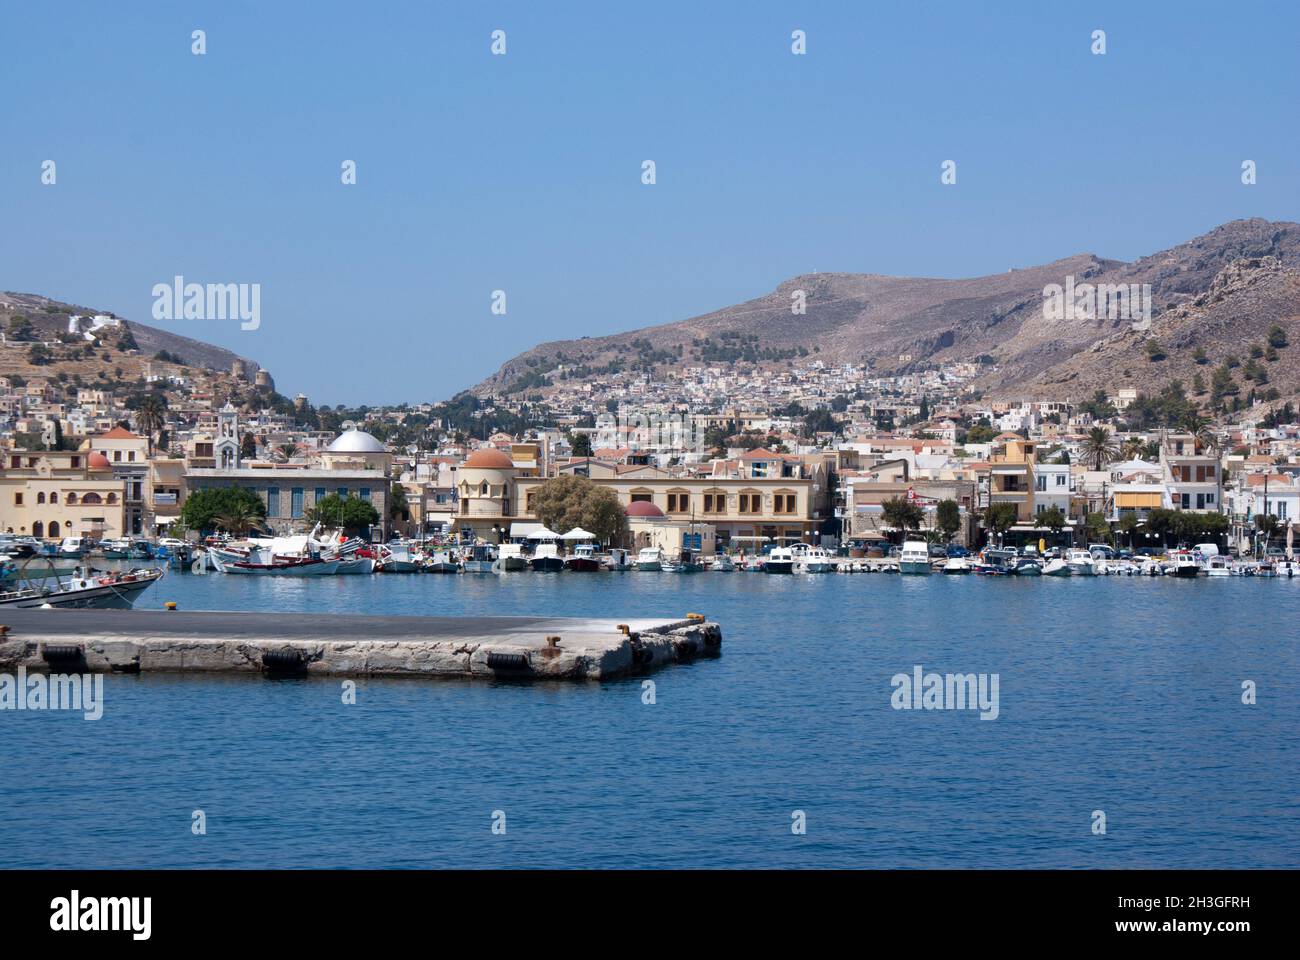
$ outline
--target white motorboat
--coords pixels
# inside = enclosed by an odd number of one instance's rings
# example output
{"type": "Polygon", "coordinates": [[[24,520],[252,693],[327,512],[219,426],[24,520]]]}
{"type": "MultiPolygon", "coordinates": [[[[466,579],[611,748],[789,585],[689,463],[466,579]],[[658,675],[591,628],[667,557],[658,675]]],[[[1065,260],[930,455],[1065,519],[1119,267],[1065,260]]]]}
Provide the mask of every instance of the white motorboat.
{"type": "Polygon", "coordinates": [[[813,574],[834,572],[835,565],[829,553],[823,547],[798,544],[791,547],[794,558],[793,572],[813,574]]]}
{"type": "Polygon", "coordinates": [[[1181,578],[1195,578],[1201,574],[1201,562],[1193,552],[1188,550],[1176,550],[1171,556],[1167,569],[1169,574],[1181,578]]]}
{"type": "Polygon", "coordinates": [[[1071,575],[1071,570],[1068,562],[1065,558],[1057,557],[1053,557],[1047,561],[1042,571],[1044,575],[1049,576],[1065,577],[1071,575]]]}
{"type": "Polygon", "coordinates": [[[1204,565],[1204,571],[1207,577],[1228,577],[1232,576],[1231,562],[1226,556],[1216,555],[1208,558],[1204,565]]]}
{"type": "Polygon", "coordinates": [[[1067,552],[1066,561],[1071,576],[1092,576],[1097,574],[1097,560],[1090,551],[1083,549],[1072,549],[1067,552]]]}
{"type": "Polygon", "coordinates": [[[664,556],[662,550],[658,547],[645,547],[638,552],[636,562],[636,570],[647,572],[662,572],[664,568],[664,556]]]}
{"type": "Polygon", "coordinates": [[[498,560],[496,566],[497,572],[517,572],[526,570],[528,566],[527,560],[523,553],[522,545],[517,543],[501,543],[498,548],[498,560]]]}
{"type": "Polygon", "coordinates": [[[617,548],[611,548],[604,558],[604,567],[609,570],[619,572],[632,570],[635,565],[628,550],[617,548]]]}
{"type": "Polygon", "coordinates": [[[713,571],[726,572],[731,572],[736,569],[736,565],[731,556],[725,553],[720,553],[715,555],[709,569],[713,571]]]}
{"type": "Polygon", "coordinates": [[[793,549],[789,547],[775,547],[767,554],[762,568],[765,573],[774,574],[789,574],[794,572],[795,555],[793,549]]]}
{"type": "Polygon", "coordinates": [[[901,574],[930,574],[932,570],[929,553],[929,545],[924,541],[905,541],[900,554],[898,568],[901,574]]]}
{"type": "Polygon", "coordinates": [[[966,557],[950,557],[944,564],[940,571],[944,574],[968,574],[972,572],[972,568],[970,563],[966,557]]]}
{"type": "Polygon", "coordinates": [[[109,609],[130,609],[139,595],[164,576],[164,570],[160,568],[146,568],[108,573],[92,571],[82,567],[66,580],[55,579],[54,585],[29,581],[32,585],[23,589],[0,593],[0,606],[109,609]]]}

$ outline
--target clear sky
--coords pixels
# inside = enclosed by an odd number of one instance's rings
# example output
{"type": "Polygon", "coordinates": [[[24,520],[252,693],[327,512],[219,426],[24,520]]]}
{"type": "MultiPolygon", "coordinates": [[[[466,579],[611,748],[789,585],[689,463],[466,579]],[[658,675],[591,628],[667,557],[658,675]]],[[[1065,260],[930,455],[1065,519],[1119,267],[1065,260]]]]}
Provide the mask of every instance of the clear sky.
{"type": "Polygon", "coordinates": [[[179,274],[194,282],[261,284],[261,328],[243,332],[237,321],[193,320],[157,324],[229,348],[270,368],[282,393],[306,392],[316,404],[440,400],[492,373],[507,358],[543,340],[610,333],[688,317],[768,292],[786,277],[814,270],[936,276],[982,275],[1084,252],[1127,260],[1179,243],[1234,217],[1300,220],[1300,3],[1073,3],[676,2],[366,3],[212,2],[4,3],[0,78],[0,288],[39,293],[151,323],[152,287],[179,274]],[[957,161],[957,185],[940,184],[941,162],[957,161]],[[1258,184],[1242,186],[1241,162],[1257,161],[1258,184]],[[806,30],[807,55],[792,55],[790,33],[806,30]],[[493,290],[507,291],[507,315],[490,313],[493,290]],[[492,56],[490,33],[505,30],[507,55],[492,56]],[[357,184],[340,183],[342,161],[357,161],[357,184]],[[206,30],[206,55],[191,54],[192,30],[206,30]],[[57,183],[41,184],[42,161],[56,160],[57,183]],[[657,184],[641,184],[641,163],[656,161],[657,184]],[[1090,53],[1094,29],[1106,31],[1106,55],[1090,53]]]}

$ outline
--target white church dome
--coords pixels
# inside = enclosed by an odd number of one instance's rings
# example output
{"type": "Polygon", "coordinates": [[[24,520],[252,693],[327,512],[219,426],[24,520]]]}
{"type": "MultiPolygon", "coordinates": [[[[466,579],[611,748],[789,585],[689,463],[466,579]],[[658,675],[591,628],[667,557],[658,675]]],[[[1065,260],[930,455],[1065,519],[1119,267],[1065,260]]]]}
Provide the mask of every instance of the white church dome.
{"type": "Polygon", "coordinates": [[[372,435],[354,427],[346,430],[337,437],[327,448],[327,452],[346,453],[383,453],[387,451],[385,445],[372,435]]]}

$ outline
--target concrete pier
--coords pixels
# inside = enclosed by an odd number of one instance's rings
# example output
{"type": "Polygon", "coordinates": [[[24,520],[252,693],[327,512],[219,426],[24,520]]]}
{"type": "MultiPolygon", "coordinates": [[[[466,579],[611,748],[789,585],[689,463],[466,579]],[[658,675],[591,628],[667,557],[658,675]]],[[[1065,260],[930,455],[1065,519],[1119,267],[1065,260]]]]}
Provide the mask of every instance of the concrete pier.
{"type": "Polygon", "coordinates": [[[409,617],[201,611],[14,609],[0,610],[0,671],[92,672],[234,672],[348,676],[507,677],[526,679],[598,680],[656,669],[671,663],[720,654],[721,628],[695,613],[679,619],[594,619],[523,617],[409,617]]]}

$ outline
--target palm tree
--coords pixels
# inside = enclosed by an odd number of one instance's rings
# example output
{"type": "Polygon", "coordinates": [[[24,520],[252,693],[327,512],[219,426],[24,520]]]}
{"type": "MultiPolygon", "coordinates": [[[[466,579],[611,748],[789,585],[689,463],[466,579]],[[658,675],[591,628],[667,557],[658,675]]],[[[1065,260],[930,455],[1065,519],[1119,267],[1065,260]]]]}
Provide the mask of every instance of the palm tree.
{"type": "Polygon", "coordinates": [[[284,462],[290,461],[298,452],[298,446],[293,443],[285,443],[278,446],[276,450],[278,457],[284,462]]]}
{"type": "Polygon", "coordinates": [[[163,426],[167,411],[167,401],[165,395],[157,392],[152,392],[142,397],[135,411],[138,428],[145,432],[148,442],[148,454],[152,457],[155,435],[163,426]]]}
{"type": "Polygon", "coordinates": [[[237,536],[243,534],[253,527],[257,525],[261,518],[255,511],[248,506],[241,504],[214,518],[215,525],[220,529],[237,536]]]}
{"type": "Polygon", "coordinates": [[[1120,456],[1125,460],[1133,460],[1141,457],[1146,445],[1144,441],[1138,437],[1131,437],[1123,442],[1120,456]]]}
{"type": "Polygon", "coordinates": [[[1090,429],[1082,445],[1082,451],[1085,457],[1092,460],[1095,465],[1094,469],[1100,471],[1104,463],[1113,461],[1119,454],[1119,447],[1113,437],[1111,431],[1101,426],[1096,426],[1090,429]]]}
{"type": "Polygon", "coordinates": [[[1214,429],[1210,420],[1193,412],[1184,417],[1181,425],[1186,432],[1192,435],[1197,446],[1202,448],[1220,450],[1222,446],[1222,441],[1214,429]]]}

